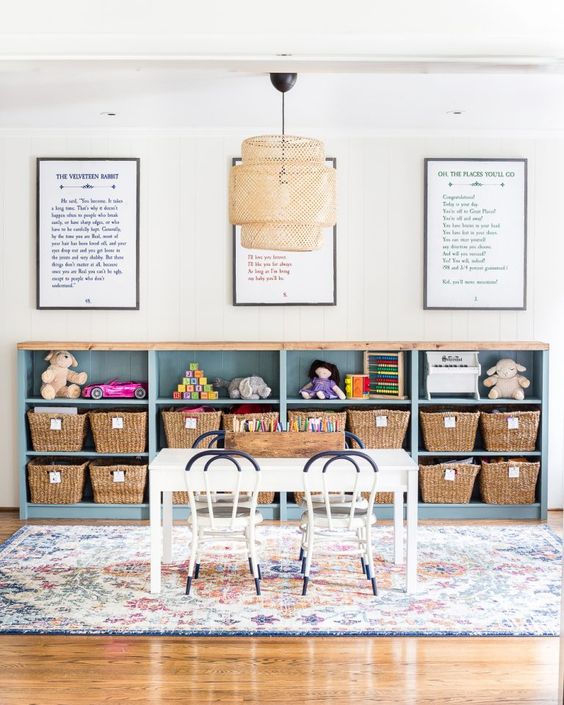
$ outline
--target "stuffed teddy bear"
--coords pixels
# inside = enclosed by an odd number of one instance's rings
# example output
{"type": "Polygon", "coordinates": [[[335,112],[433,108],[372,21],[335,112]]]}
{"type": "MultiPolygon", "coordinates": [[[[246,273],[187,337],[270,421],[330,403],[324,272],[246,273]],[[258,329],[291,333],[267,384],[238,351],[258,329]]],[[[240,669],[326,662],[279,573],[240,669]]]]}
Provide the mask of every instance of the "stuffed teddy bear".
{"type": "Polygon", "coordinates": [[[519,400],[524,399],[525,395],[523,389],[530,387],[530,381],[525,377],[517,373],[526,371],[526,367],[522,366],[512,359],[507,358],[499,360],[495,366],[487,370],[488,378],[485,379],[483,383],[486,387],[492,387],[488,395],[490,399],[507,398],[511,398],[519,400]]]}
{"type": "Polygon", "coordinates": [[[87,380],[87,373],[83,372],[78,373],[67,369],[70,367],[77,367],[78,363],[75,357],[69,351],[51,351],[44,359],[50,363],[49,367],[41,375],[42,384],[40,392],[42,397],[49,400],[59,397],[70,398],[78,398],[81,393],[79,385],[85,384],[87,380]]]}
{"type": "Polygon", "coordinates": [[[269,397],[272,389],[268,387],[262,377],[256,376],[240,377],[229,380],[218,378],[214,381],[215,388],[227,388],[229,397],[233,399],[257,399],[269,397]]]}
{"type": "Polygon", "coordinates": [[[315,398],[322,399],[345,399],[347,395],[339,388],[340,380],[340,375],[338,369],[334,364],[319,360],[315,360],[310,367],[309,373],[310,381],[299,390],[300,395],[306,399],[311,399],[315,398]]]}

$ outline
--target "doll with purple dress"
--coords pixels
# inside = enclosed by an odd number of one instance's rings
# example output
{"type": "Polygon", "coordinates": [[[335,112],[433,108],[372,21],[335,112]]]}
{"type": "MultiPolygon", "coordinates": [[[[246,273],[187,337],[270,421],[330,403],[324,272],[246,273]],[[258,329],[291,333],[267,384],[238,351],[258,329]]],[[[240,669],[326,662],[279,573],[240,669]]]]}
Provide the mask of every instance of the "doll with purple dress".
{"type": "Polygon", "coordinates": [[[315,360],[312,364],[309,371],[310,382],[302,387],[299,392],[304,399],[346,399],[346,394],[339,388],[340,380],[340,376],[337,366],[321,360],[315,360]]]}

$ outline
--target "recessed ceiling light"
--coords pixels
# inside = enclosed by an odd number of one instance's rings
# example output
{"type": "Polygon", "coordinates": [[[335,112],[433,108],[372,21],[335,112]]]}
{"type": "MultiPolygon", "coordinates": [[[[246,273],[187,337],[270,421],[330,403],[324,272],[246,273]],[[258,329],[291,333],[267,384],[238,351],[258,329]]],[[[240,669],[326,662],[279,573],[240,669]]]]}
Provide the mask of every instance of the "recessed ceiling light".
{"type": "Polygon", "coordinates": [[[275,55],[278,57],[290,57],[293,55],[290,53],[279,53],[275,55]]]}
{"type": "Polygon", "coordinates": [[[457,116],[462,115],[464,111],[460,110],[450,110],[446,113],[450,115],[455,115],[457,116]]]}
{"type": "Polygon", "coordinates": [[[104,111],[106,112],[101,112],[100,115],[106,117],[115,117],[117,114],[114,112],[110,112],[104,111]]]}

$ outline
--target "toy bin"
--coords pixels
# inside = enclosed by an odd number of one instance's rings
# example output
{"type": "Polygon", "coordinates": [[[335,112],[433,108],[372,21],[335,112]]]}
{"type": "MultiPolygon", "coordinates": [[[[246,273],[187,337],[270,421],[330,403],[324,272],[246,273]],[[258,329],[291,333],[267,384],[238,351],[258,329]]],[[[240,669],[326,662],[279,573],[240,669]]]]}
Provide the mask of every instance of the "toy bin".
{"type": "Polygon", "coordinates": [[[82,451],[88,428],[88,413],[69,414],[51,413],[36,413],[32,410],[28,410],[27,415],[31,436],[33,451],[75,452],[82,451]]]}
{"type": "Polygon", "coordinates": [[[427,503],[450,504],[469,504],[476,478],[480,469],[479,465],[475,464],[453,463],[441,463],[439,464],[420,465],[419,472],[419,479],[422,502],[427,503]]]}
{"type": "Polygon", "coordinates": [[[362,440],[367,448],[402,448],[410,419],[410,411],[404,410],[376,409],[365,410],[349,409],[347,413],[348,429],[362,440]]]}
{"type": "Polygon", "coordinates": [[[125,463],[106,461],[92,461],[89,469],[94,499],[94,503],[115,504],[142,504],[147,477],[148,465],[141,462],[131,462],[125,463]]]}
{"type": "Polygon", "coordinates": [[[96,451],[103,453],[141,453],[145,451],[147,440],[147,411],[134,412],[116,409],[111,411],[90,411],[89,415],[96,451]]]}
{"type": "Polygon", "coordinates": [[[198,436],[206,432],[220,429],[222,413],[221,411],[202,411],[196,412],[173,410],[163,410],[161,413],[167,444],[171,448],[191,448],[198,436]]]}
{"type": "Polygon", "coordinates": [[[531,451],[535,450],[540,419],[540,411],[516,411],[491,413],[481,411],[480,416],[480,424],[486,450],[491,451],[531,451]]]}
{"type": "Polygon", "coordinates": [[[442,410],[429,412],[420,411],[420,420],[424,443],[426,450],[435,452],[444,451],[472,451],[474,448],[480,412],[476,411],[461,412],[457,410],[442,410]]]}
{"type": "Polygon", "coordinates": [[[483,501],[488,504],[502,504],[506,505],[523,504],[530,504],[535,502],[536,486],[540,468],[540,462],[528,462],[524,459],[516,458],[506,462],[502,459],[491,461],[483,460],[479,480],[481,496],[483,501]]]}
{"type": "Polygon", "coordinates": [[[82,462],[76,459],[36,458],[27,463],[27,472],[31,503],[44,504],[74,504],[82,501],[85,482],[85,474],[88,461],[82,462]]]}

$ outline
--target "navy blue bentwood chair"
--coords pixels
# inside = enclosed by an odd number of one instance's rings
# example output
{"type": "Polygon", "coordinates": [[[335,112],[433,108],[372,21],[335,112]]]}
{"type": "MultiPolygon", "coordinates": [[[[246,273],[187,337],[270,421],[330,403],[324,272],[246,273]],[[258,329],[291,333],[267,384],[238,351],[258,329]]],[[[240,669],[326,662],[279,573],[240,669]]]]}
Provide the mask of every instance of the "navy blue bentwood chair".
{"type": "Polygon", "coordinates": [[[212,447],[223,448],[224,444],[225,434],[225,430],[211,430],[213,431],[208,431],[198,436],[192,444],[192,448],[202,447],[203,442],[207,440],[205,447],[212,448],[212,447]]]}
{"type": "Polygon", "coordinates": [[[192,539],[186,588],[186,594],[190,594],[192,580],[199,577],[200,553],[204,544],[226,542],[242,543],[246,549],[250,567],[255,583],[256,593],[260,596],[260,567],[258,562],[255,535],[255,526],[263,521],[263,516],[257,509],[257,504],[260,481],[260,468],[256,460],[250,455],[242,451],[232,450],[207,449],[200,452],[192,457],[185,467],[185,476],[190,508],[188,523],[191,529],[192,539]],[[218,502],[216,498],[218,491],[227,492],[229,499],[218,502]]]}
{"type": "MultiPolygon", "coordinates": [[[[303,473],[306,510],[302,515],[300,522],[302,533],[302,572],[304,576],[302,594],[306,596],[310,575],[311,563],[314,551],[319,543],[332,543],[331,554],[335,556],[334,542],[353,544],[354,552],[360,555],[362,567],[372,584],[373,594],[377,596],[377,586],[375,576],[372,543],[372,526],[377,522],[373,510],[377,490],[378,468],[374,460],[368,454],[355,450],[342,450],[340,451],[323,451],[311,457],[304,466],[303,473]],[[361,473],[370,472],[370,481],[363,484],[370,486],[370,490],[367,501],[362,499],[359,487],[361,473]],[[346,503],[334,503],[330,494],[335,491],[353,493],[346,503]]],[[[342,552],[350,556],[350,551],[342,552]]]]}

